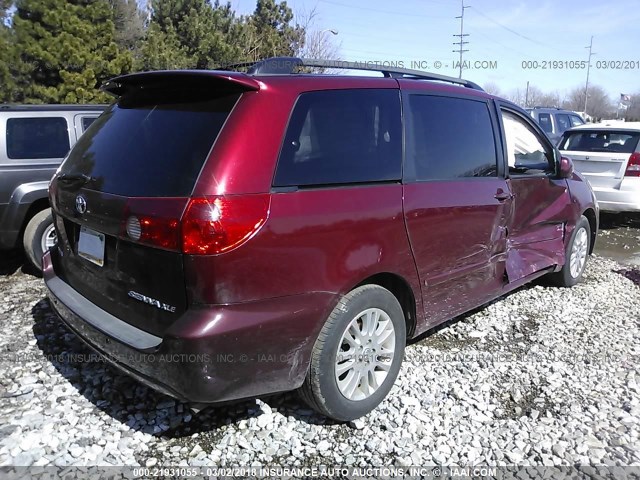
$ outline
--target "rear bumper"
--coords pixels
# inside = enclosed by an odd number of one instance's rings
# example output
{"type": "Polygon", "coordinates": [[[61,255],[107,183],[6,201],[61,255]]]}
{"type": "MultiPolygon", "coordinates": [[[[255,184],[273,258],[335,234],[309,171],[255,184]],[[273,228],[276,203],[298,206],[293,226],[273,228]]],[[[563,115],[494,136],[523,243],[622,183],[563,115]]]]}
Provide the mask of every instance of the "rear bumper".
{"type": "Polygon", "coordinates": [[[258,396],[298,388],[302,383],[307,371],[311,350],[323,322],[336,300],[332,293],[312,293],[235,305],[211,306],[188,310],[159,338],[114,317],[83,297],[54,273],[49,252],[43,257],[43,273],[52,308],[67,327],[114,366],[152,388],[184,401],[200,403],[211,403],[258,396]]]}
{"type": "Polygon", "coordinates": [[[597,187],[593,187],[594,192],[601,211],[610,212],[636,212],[640,211],[640,177],[628,177],[623,179],[619,189],[597,187]]]}

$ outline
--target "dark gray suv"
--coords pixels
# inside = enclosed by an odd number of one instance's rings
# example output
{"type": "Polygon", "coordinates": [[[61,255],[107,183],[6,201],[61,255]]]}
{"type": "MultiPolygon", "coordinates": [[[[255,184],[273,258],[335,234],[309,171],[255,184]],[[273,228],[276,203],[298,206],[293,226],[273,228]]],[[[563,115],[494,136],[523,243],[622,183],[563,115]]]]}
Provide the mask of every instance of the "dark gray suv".
{"type": "Polygon", "coordinates": [[[60,163],[81,135],[106,107],[99,105],[0,105],[0,249],[8,250],[22,245],[30,262],[39,270],[43,253],[55,243],[56,238],[48,198],[48,184],[60,163]]]}
{"type": "Polygon", "coordinates": [[[540,107],[536,107],[525,109],[538,123],[555,145],[566,130],[573,127],[583,125],[585,122],[581,116],[575,112],[554,107],[540,107]]]}

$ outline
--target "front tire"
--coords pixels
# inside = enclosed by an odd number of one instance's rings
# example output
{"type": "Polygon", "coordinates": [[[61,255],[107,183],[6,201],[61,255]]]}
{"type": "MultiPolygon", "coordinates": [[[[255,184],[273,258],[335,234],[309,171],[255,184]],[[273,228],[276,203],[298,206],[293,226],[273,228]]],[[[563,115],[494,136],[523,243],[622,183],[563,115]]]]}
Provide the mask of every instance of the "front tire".
{"type": "Polygon", "coordinates": [[[591,238],[591,229],[589,221],[585,216],[581,216],[576,225],[566,249],[565,256],[565,263],[561,271],[550,274],[549,279],[552,284],[562,287],[572,287],[581,281],[583,276],[590,250],[591,238]]]}
{"type": "Polygon", "coordinates": [[[355,289],[343,297],[327,319],[313,348],[309,370],[300,392],[302,397],[313,409],[326,416],[339,421],[349,421],[367,414],[380,404],[390,391],[398,375],[403,357],[406,340],[406,325],[403,311],[396,297],[389,291],[377,285],[365,285],[355,289]]]}
{"type": "Polygon", "coordinates": [[[56,236],[51,209],[45,209],[32,217],[26,226],[23,238],[23,244],[25,252],[30,263],[38,272],[42,272],[42,256],[56,241],[56,236]]]}

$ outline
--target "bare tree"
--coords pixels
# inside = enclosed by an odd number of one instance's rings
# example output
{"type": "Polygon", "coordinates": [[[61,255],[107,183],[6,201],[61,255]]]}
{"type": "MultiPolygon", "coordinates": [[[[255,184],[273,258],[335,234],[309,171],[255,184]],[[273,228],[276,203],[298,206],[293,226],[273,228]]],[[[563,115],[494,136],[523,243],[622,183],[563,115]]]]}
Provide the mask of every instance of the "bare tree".
{"type": "MultiPolygon", "coordinates": [[[[341,42],[336,42],[335,38],[338,33],[336,30],[328,29],[321,29],[317,27],[318,19],[318,13],[315,6],[308,13],[303,11],[297,14],[297,19],[299,24],[305,31],[304,41],[299,46],[295,53],[297,57],[302,58],[329,60],[340,60],[340,56],[341,42]]],[[[331,69],[311,69],[315,72],[321,73],[323,72],[328,73],[331,69]]]]}
{"type": "Polygon", "coordinates": [[[507,99],[514,103],[523,107],[526,107],[525,92],[525,91],[518,88],[509,92],[508,96],[507,94],[507,99]]]}
{"type": "MultiPolygon", "coordinates": [[[[596,118],[612,118],[616,116],[616,107],[603,88],[597,85],[591,85],[588,91],[587,114],[596,118]]],[[[564,108],[576,111],[583,111],[585,102],[585,90],[581,87],[575,87],[569,94],[563,105],[564,108]]]]}
{"type": "Polygon", "coordinates": [[[539,97],[538,101],[540,106],[555,107],[561,107],[563,100],[559,92],[550,92],[548,93],[544,93],[539,97]]]}
{"type": "Polygon", "coordinates": [[[502,96],[502,93],[499,86],[496,83],[492,82],[488,82],[483,85],[483,89],[488,93],[492,95],[501,96],[502,96]]]}

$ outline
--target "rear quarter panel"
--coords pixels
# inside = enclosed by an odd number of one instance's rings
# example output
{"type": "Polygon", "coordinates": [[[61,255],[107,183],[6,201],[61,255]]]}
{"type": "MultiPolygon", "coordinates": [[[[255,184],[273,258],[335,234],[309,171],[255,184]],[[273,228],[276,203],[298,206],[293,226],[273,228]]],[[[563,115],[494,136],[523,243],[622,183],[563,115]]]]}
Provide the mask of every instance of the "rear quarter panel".
{"type": "Polygon", "coordinates": [[[420,292],[415,265],[409,248],[402,212],[402,186],[398,184],[341,188],[332,188],[273,194],[271,198],[270,217],[256,236],[237,249],[220,255],[202,257],[186,256],[185,263],[190,300],[196,303],[227,304],[312,292],[327,292],[343,294],[368,277],[383,272],[393,273],[405,279],[413,289],[415,297],[419,298],[420,292]]]}

